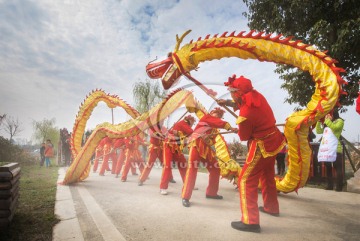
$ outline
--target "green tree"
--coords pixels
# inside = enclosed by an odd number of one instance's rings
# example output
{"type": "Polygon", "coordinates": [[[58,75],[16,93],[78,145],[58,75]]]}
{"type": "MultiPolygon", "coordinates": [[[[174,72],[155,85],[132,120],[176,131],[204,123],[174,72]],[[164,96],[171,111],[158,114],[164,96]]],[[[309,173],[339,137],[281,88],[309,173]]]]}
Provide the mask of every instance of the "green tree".
{"type": "Polygon", "coordinates": [[[135,108],[141,113],[145,113],[162,100],[165,96],[165,91],[159,86],[158,82],[152,81],[147,79],[145,82],[137,82],[134,84],[133,91],[133,95],[135,103],[135,108]]]}
{"type": "Polygon", "coordinates": [[[5,163],[11,162],[28,163],[35,163],[37,158],[33,155],[32,155],[22,147],[18,145],[13,143],[9,140],[4,138],[5,137],[0,136],[0,166],[4,164],[5,163]]]}
{"type": "Polygon", "coordinates": [[[241,156],[245,156],[247,152],[247,147],[243,145],[239,142],[239,140],[234,138],[232,142],[230,143],[228,143],[228,148],[232,159],[236,160],[237,158],[241,156]]]}
{"type": "Polygon", "coordinates": [[[59,128],[55,127],[56,120],[55,118],[49,119],[44,118],[42,121],[33,121],[33,129],[34,127],[33,138],[34,140],[40,143],[44,142],[48,139],[50,139],[56,148],[56,145],[59,141],[60,137],[60,133],[59,128]]]}
{"type": "MultiPolygon", "coordinates": [[[[356,0],[294,0],[290,1],[282,0],[243,0],[248,7],[248,12],[243,15],[248,18],[250,28],[257,31],[261,31],[269,33],[280,33],[286,36],[294,36],[305,43],[315,45],[321,50],[327,50],[329,55],[338,61],[337,66],[346,70],[346,74],[342,76],[349,84],[344,86],[344,90],[348,92],[348,96],[341,96],[340,103],[345,106],[353,104],[358,92],[358,83],[360,76],[360,44],[360,3],[356,0]]],[[[286,65],[277,65],[276,71],[284,81],[281,87],[287,91],[289,95],[285,100],[285,102],[298,104],[303,107],[308,103],[314,90],[315,86],[309,73],[286,65]]]]}
{"type": "MultiPolygon", "coordinates": [[[[148,111],[165,97],[165,92],[156,81],[152,81],[147,79],[145,82],[137,82],[134,84],[133,91],[133,96],[135,103],[135,107],[140,113],[144,113],[148,111]]],[[[147,149],[143,145],[142,148],[142,154],[145,159],[147,154],[147,149]]],[[[150,137],[146,136],[147,140],[150,137]]]]}

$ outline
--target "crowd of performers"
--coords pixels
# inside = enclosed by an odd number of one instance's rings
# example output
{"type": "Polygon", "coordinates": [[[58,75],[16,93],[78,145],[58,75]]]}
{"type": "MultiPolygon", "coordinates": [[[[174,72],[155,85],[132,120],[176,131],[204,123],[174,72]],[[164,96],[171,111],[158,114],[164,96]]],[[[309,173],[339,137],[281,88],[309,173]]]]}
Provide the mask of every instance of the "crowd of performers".
{"type": "Polygon", "coordinates": [[[203,162],[209,173],[209,182],[205,194],[208,199],[224,199],[218,193],[219,187],[220,171],[213,147],[218,129],[224,129],[238,134],[241,141],[248,141],[248,152],[245,163],[239,175],[237,184],[240,197],[241,221],[232,222],[231,226],[238,230],[252,232],[260,232],[259,211],[275,216],[279,216],[279,206],[275,181],[275,172],[274,168],[276,155],[285,147],[285,138],[276,126],[273,111],[264,97],[254,89],[250,80],[242,76],[237,78],[234,74],[225,84],[232,95],[232,100],[225,100],[221,99],[216,102],[221,106],[229,106],[240,111],[236,123],[239,127],[235,128],[222,119],[224,112],[223,108],[217,107],[202,117],[194,128],[195,118],[189,114],[174,124],[169,130],[165,128],[162,121],[151,127],[149,132],[150,138],[149,143],[144,141],[144,132],[135,136],[118,139],[111,139],[106,137],[101,141],[96,150],[93,171],[97,171],[99,167],[99,158],[103,159],[98,175],[104,175],[105,171],[110,171],[126,183],[128,173],[131,168],[132,175],[136,175],[136,167],[140,172],[138,185],[142,186],[148,178],[154,163],[158,159],[162,165],[162,173],[160,183],[160,194],[164,195],[168,194],[167,190],[170,182],[174,182],[172,175],[172,163],[176,165],[183,182],[182,195],[182,206],[190,207],[190,201],[195,185],[199,164],[203,162]],[[146,165],[139,148],[141,146],[148,146],[149,153],[146,165]],[[264,206],[257,206],[259,184],[260,183],[264,206]],[[182,151],[186,145],[189,150],[189,157],[187,161],[182,151]],[[109,168],[109,159],[113,161],[109,168]]]}

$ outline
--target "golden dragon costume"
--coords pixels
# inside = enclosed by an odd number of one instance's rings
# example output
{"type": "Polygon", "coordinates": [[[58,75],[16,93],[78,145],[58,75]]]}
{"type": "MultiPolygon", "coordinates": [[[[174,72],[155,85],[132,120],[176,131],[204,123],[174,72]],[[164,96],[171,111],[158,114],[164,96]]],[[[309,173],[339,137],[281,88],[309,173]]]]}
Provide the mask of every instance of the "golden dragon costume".
{"type": "MultiPolygon", "coordinates": [[[[164,100],[149,111],[142,115],[124,101],[115,95],[110,95],[101,90],[93,91],[84,101],[80,107],[74,124],[71,141],[72,152],[74,159],[71,165],[68,169],[62,184],[69,184],[81,181],[87,178],[89,174],[91,164],[90,160],[96,148],[101,140],[107,136],[113,139],[131,136],[134,136],[165,119],[184,104],[188,111],[196,114],[199,119],[206,113],[205,108],[196,100],[191,92],[186,90],[178,89],[173,92],[164,100]],[[81,146],[83,136],[87,122],[90,117],[92,112],[100,101],[105,102],[109,108],[121,107],[134,119],[115,125],[108,123],[98,124],[83,146],[81,146]]],[[[237,176],[241,169],[237,162],[231,159],[225,140],[221,135],[217,135],[216,140],[216,153],[221,171],[221,176],[236,183],[237,176]]]]}
{"type": "Polygon", "coordinates": [[[316,88],[312,96],[305,109],[292,113],[286,120],[284,131],[288,144],[289,164],[289,168],[285,177],[281,180],[276,180],[277,190],[284,192],[288,192],[297,191],[297,189],[304,186],[308,178],[312,156],[312,152],[308,140],[309,128],[322,118],[338,104],[338,98],[340,94],[344,94],[341,85],[346,83],[340,76],[340,72],[344,72],[344,70],[335,66],[336,61],[314,47],[303,43],[299,40],[293,41],[291,37],[284,38],[282,35],[272,36],[272,34],[256,33],[253,30],[247,33],[243,31],[237,34],[226,32],[219,36],[218,34],[213,36],[207,35],[203,40],[201,37],[196,41],[192,40],[180,48],[180,45],[185,36],[191,31],[189,30],[180,37],[176,36],[177,43],[173,52],[169,54],[168,58],[160,62],[151,62],[146,66],[146,70],[149,77],[155,79],[161,78],[164,89],[168,89],[184,75],[193,81],[210,95],[214,94],[199,83],[188,74],[193,70],[197,69],[200,63],[207,61],[229,57],[237,57],[243,59],[254,59],[282,64],[287,64],[298,68],[304,71],[308,71],[313,78],[316,88]]]}

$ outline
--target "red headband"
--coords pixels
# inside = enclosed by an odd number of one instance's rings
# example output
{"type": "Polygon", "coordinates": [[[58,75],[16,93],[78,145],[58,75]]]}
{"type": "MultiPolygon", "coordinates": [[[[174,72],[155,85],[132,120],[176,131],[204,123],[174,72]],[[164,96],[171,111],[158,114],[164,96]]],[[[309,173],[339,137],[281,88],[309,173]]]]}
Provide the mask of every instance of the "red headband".
{"type": "Polygon", "coordinates": [[[234,75],[228,78],[228,82],[225,82],[224,85],[238,90],[244,94],[251,91],[253,88],[251,81],[243,76],[241,76],[238,78],[237,79],[235,73],[234,75]]]}

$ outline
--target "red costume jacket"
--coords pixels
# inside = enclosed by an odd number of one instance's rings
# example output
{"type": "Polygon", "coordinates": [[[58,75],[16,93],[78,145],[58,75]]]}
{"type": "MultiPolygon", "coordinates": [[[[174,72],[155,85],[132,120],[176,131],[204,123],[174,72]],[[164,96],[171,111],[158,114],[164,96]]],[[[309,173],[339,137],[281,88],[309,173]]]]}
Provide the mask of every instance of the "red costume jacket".
{"type": "Polygon", "coordinates": [[[202,158],[206,158],[207,156],[208,155],[213,153],[211,146],[215,144],[215,140],[216,136],[215,134],[217,130],[216,128],[223,128],[227,130],[228,130],[232,127],[231,126],[228,122],[224,121],[219,118],[209,115],[211,114],[205,114],[199,121],[199,122],[195,128],[193,133],[191,137],[189,147],[195,146],[197,149],[199,153],[202,158]]]}
{"type": "Polygon", "coordinates": [[[266,100],[264,96],[255,90],[253,90],[255,94],[252,101],[250,105],[246,104],[246,102],[238,106],[240,110],[239,116],[237,122],[239,129],[238,133],[240,140],[245,141],[252,141],[252,140],[256,141],[264,157],[273,156],[277,154],[281,150],[285,144],[284,138],[281,133],[275,125],[276,121],[271,108],[266,100]]]}
{"type": "Polygon", "coordinates": [[[157,128],[158,127],[154,127],[149,130],[150,140],[150,142],[149,151],[157,149],[163,149],[163,142],[167,134],[167,130],[165,127],[161,127],[161,129],[157,128]]]}
{"type": "Polygon", "coordinates": [[[96,152],[99,152],[103,151],[104,146],[108,140],[108,137],[106,137],[101,140],[96,148],[96,152]]]}
{"type": "Polygon", "coordinates": [[[124,148],[125,146],[125,142],[124,138],[118,138],[120,139],[116,139],[116,140],[113,144],[113,148],[115,149],[124,148]]]}
{"type": "Polygon", "coordinates": [[[141,152],[139,150],[139,145],[144,143],[144,142],[139,136],[135,136],[133,137],[129,137],[125,139],[126,153],[127,159],[130,158],[134,160],[142,160],[141,152]]]}
{"type": "Polygon", "coordinates": [[[165,142],[172,152],[179,151],[177,152],[181,153],[185,145],[186,145],[185,140],[186,137],[191,135],[193,132],[192,128],[183,120],[177,122],[169,132],[169,133],[165,141],[165,142]]]}

